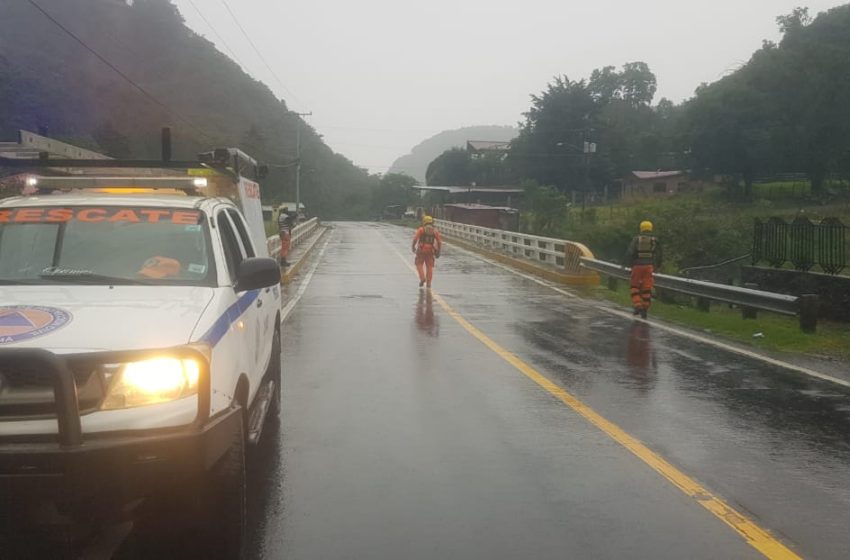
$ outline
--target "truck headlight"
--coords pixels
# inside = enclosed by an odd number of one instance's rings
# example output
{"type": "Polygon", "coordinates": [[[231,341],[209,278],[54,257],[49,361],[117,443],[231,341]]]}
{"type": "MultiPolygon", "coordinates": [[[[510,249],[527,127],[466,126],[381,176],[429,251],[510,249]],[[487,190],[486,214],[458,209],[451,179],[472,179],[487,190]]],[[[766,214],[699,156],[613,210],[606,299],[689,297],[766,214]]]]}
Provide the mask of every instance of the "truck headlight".
{"type": "Polygon", "coordinates": [[[102,411],[143,406],[176,400],[197,394],[201,367],[196,359],[163,357],[111,366],[113,373],[106,396],[101,407],[102,411]]]}

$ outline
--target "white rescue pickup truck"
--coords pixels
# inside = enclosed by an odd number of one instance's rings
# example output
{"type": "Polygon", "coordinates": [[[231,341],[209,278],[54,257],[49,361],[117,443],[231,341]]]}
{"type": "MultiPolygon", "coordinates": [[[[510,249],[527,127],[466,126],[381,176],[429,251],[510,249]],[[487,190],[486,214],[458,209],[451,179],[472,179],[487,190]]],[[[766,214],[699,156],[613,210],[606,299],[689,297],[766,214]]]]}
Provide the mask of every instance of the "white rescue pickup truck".
{"type": "Polygon", "coordinates": [[[8,530],[15,522],[38,522],[49,510],[49,523],[66,522],[71,533],[125,519],[145,501],[159,500],[155,516],[173,516],[175,530],[200,544],[196,556],[239,558],[245,549],[245,446],[259,441],[265,420],[279,416],[281,367],[279,266],[268,256],[262,225],[250,222],[260,212],[246,212],[240,201],[260,197],[257,183],[218,173],[218,193],[230,190],[230,197],[206,195],[207,179],[195,176],[133,177],[122,176],[31,176],[26,183],[37,194],[0,200],[0,517],[8,530]]]}

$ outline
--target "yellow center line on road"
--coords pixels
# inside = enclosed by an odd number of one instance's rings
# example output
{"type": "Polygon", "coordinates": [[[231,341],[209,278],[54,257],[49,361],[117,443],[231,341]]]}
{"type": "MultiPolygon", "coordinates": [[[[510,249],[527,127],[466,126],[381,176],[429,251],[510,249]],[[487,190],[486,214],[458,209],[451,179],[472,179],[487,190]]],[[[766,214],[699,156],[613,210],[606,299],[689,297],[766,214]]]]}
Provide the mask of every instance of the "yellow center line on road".
{"type": "MultiPolygon", "coordinates": [[[[468,332],[496,354],[538,385],[618,443],[627,449],[680,490],[741,535],[749,545],[771,560],[803,560],[769,532],[710,492],[696,481],[678,469],[638,440],[526,363],[514,354],[501,346],[458,313],[438,294],[432,290],[432,296],[442,309],[468,332]]],[[[416,270],[387,238],[377,232],[407,267],[416,274],[416,270]]]]}

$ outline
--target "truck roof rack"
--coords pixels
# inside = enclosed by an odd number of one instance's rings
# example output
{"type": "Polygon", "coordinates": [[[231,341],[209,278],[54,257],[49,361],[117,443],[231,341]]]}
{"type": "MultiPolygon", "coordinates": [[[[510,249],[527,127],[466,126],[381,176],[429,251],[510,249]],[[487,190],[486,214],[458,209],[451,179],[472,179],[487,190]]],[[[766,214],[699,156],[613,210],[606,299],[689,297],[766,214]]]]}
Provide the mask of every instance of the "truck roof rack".
{"type": "Polygon", "coordinates": [[[30,158],[8,158],[0,156],[0,168],[21,169],[51,169],[55,170],[96,168],[105,169],[126,169],[130,168],[174,170],[209,169],[225,175],[245,177],[256,180],[264,179],[269,171],[267,166],[258,164],[255,160],[240,150],[232,148],[221,148],[211,152],[201,153],[196,161],[95,159],[75,159],[40,157],[36,159],[30,158]]]}

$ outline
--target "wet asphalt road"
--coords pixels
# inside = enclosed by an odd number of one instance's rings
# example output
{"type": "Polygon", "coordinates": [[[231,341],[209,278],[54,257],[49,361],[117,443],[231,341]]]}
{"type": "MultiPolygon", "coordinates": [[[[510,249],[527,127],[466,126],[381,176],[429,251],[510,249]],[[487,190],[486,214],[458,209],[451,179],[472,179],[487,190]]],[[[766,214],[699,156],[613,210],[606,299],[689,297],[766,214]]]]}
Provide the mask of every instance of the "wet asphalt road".
{"type": "MultiPolygon", "coordinates": [[[[738,534],[624,448],[531,381],[463,329],[427,292],[418,290],[416,278],[392,247],[411,263],[409,231],[385,225],[343,223],[332,232],[312,279],[284,326],[284,392],[282,426],[252,460],[250,496],[251,557],[299,559],[476,558],[761,558],[738,534]]],[[[573,299],[449,246],[438,263],[433,290],[476,328],[605,416],[806,558],[850,559],[850,393],[846,390],[600,311],[594,303],[573,299]]]]}

